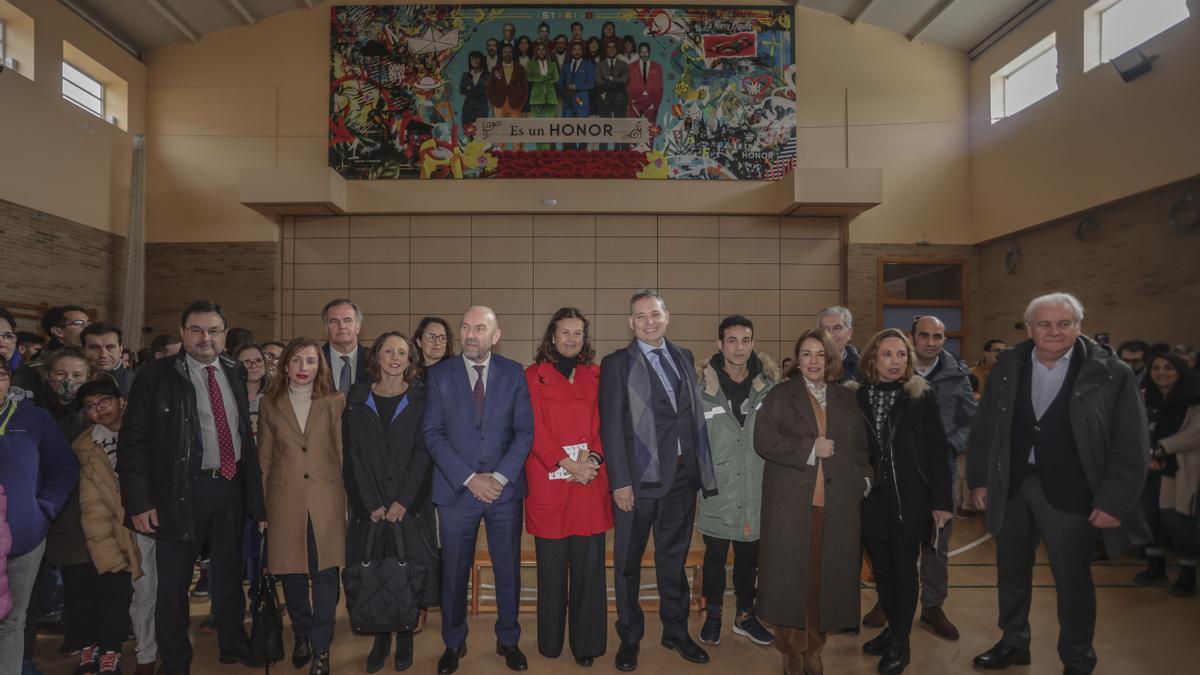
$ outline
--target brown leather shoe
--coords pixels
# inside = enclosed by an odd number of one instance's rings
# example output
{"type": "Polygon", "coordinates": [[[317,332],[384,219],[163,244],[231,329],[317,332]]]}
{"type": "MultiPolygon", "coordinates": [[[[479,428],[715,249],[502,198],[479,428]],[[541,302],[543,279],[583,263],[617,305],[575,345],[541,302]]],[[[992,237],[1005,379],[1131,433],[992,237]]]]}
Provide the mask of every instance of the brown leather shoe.
{"type": "Polygon", "coordinates": [[[950,622],[941,608],[923,608],[920,617],[920,621],[931,629],[936,634],[948,640],[955,641],[960,637],[958,629],[950,622]]]}
{"type": "Polygon", "coordinates": [[[863,617],[862,625],[871,628],[879,628],[884,626],[887,622],[886,616],[882,608],[881,604],[877,601],[873,608],[863,617]]]}

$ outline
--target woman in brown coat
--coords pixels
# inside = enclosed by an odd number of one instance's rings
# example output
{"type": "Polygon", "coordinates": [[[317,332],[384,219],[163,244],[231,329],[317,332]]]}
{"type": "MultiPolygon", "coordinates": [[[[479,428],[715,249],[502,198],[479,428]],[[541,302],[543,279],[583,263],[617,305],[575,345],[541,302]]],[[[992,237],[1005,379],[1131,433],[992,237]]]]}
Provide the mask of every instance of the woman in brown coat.
{"type": "Polygon", "coordinates": [[[341,419],[346,400],[334,390],[329,368],[318,342],[299,337],[287,345],[279,362],[279,374],[271,383],[266,397],[260,402],[258,441],[269,530],[267,568],[274,574],[283,576],[283,589],[295,636],[292,660],[297,669],[312,659],[311,675],[328,675],[330,669],[329,653],[339,595],[339,568],[345,563],[346,497],[343,486],[341,419]]]}
{"type": "Polygon", "coordinates": [[[827,633],[854,626],[859,622],[860,505],[870,474],[867,429],[852,393],[838,384],[842,364],[824,331],[808,330],[795,343],[796,374],[770,391],[758,413],[754,448],[767,462],[763,479],[758,603],[760,616],[776,626],[776,646],[783,654],[784,671],[789,675],[818,675],[823,672],[821,653],[827,633]]]}

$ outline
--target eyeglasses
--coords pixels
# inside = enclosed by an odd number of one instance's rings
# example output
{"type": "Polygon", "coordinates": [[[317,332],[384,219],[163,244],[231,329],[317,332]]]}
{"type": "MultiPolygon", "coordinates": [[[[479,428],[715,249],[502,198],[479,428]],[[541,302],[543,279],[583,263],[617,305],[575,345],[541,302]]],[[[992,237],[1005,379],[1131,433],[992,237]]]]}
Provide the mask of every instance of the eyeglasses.
{"type": "Polygon", "coordinates": [[[435,343],[446,343],[448,340],[448,336],[443,334],[425,333],[422,336],[424,340],[429,341],[435,343]]]}
{"type": "Polygon", "coordinates": [[[84,414],[89,416],[110,407],[115,400],[113,396],[109,395],[102,395],[90,403],[82,407],[82,411],[84,414]]]}
{"type": "Polygon", "coordinates": [[[272,353],[268,352],[264,354],[265,362],[276,363],[279,357],[272,353]]]}
{"type": "Polygon", "coordinates": [[[254,359],[246,359],[241,361],[244,367],[248,369],[263,366],[265,362],[263,358],[258,358],[254,359]]]}
{"type": "Polygon", "coordinates": [[[16,334],[11,332],[4,333],[0,333],[0,341],[5,342],[15,342],[16,338],[16,334]]]}
{"type": "Polygon", "coordinates": [[[63,323],[58,326],[62,328],[71,327],[76,327],[85,328],[91,324],[90,320],[82,319],[77,319],[76,320],[68,321],[63,323]]]}
{"type": "Polygon", "coordinates": [[[5,371],[0,371],[0,382],[10,380],[11,378],[9,373],[5,371]]]}
{"type": "Polygon", "coordinates": [[[212,328],[206,329],[196,326],[193,326],[186,328],[186,332],[193,337],[201,337],[204,335],[214,339],[226,332],[226,328],[212,328]]]}

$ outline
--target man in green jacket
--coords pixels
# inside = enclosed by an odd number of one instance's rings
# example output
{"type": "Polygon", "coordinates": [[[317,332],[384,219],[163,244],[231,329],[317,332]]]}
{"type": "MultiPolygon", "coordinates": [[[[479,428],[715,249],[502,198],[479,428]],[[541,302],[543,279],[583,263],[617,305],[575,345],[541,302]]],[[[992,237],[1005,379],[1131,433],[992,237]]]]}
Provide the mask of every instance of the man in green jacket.
{"type": "Polygon", "coordinates": [[[754,604],[757,580],[762,486],[764,461],[755,451],[753,443],[757,409],[778,378],[778,373],[770,373],[754,350],[753,323],[743,315],[725,317],[718,328],[717,351],[700,373],[699,382],[718,488],[718,494],[700,499],[698,523],[706,545],[703,570],[702,593],[706,601],[706,618],[700,633],[701,642],[713,645],[720,643],[723,600],[726,587],[726,561],[731,544],[734,552],[733,581],[738,609],[732,631],[760,645],[770,645],[775,638],[756,618],[754,604]]]}

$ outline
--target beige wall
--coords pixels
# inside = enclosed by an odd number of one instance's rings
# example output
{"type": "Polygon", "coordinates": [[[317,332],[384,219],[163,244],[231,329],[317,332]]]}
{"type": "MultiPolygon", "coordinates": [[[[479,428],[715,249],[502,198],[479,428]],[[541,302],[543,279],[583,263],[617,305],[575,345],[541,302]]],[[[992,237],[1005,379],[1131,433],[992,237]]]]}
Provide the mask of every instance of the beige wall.
{"type": "Polygon", "coordinates": [[[970,65],[970,201],[974,240],[979,241],[1052,220],[1200,173],[1200,137],[1196,123],[1200,102],[1197,74],[1200,64],[1200,0],[1189,0],[1192,17],[1140,46],[1144,53],[1157,56],[1152,72],[1126,84],[1109,63],[1083,73],[1083,11],[1095,0],[1057,0],[1042,10],[970,65]],[[990,75],[1051,32],[1056,32],[1059,56],[1058,91],[1013,116],[991,125],[989,103],[990,75]]]}
{"type": "MultiPolygon", "coordinates": [[[[177,43],[148,53],[149,180],[148,236],[151,241],[274,240],[278,229],[272,220],[239,205],[239,169],[327,166],[328,5],[267,18],[253,27],[239,27],[205,36],[199,43],[177,43]]],[[[884,167],[885,202],[851,224],[852,240],[911,242],[920,238],[968,242],[965,111],[967,60],[962,52],[906,41],[902,36],[861,24],[854,26],[832,15],[797,7],[797,63],[799,162],[808,168],[884,167]]],[[[394,205],[428,200],[428,188],[417,181],[371,181],[360,212],[395,211],[394,205]]],[[[620,183],[610,181],[545,181],[546,187],[563,205],[597,189],[618,192],[620,183]]],[[[501,180],[470,183],[472,194],[492,193],[495,212],[529,212],[529,202],[512,197],[501,180]]],[[[688,200],[671,198],[673,190],[687,190],[665,182],[655,194],[628,201],[629,212],[657,213],[688,200]]],[[[742,200],[750,213],[759,193],[747,193],[743,186],[711,185],[712,192],[727,191],[731,200],[742,200]]]]}
{"type": "Polygon", "coordinates": [[[145,66],[59,3],[45,0],[7,0],[34,20],[34,80],[5,70],[0,79],[0,198],[49,214],[109,232],[124,233],[127,226],[133,133],[143,132],[145,122],[145,66]],[[127,83],[127,130],[123,131],[61,99],[61,66],[65,40],[107,68],[127,83]]]}
{"type": "Polygon", "coordinates": [[[504,337],[498,352],[529,363],[550,315],[561,306],[576,306],[589,316],[598,353],[604,355],[631,340],[627,322],[629,295],[639,287],[660,288],[673,315],[668,335],[705,357],[715,351],[716,328],[723,315],[742,312],[754,321],[758,350],[777,356],[783,344],[812,324],[817,311],[840,300],[840,221],[835,218],[519,215],[376,216],[286,219],[283,229],[281,327],[283,337],[325,335],[318,313],[329,299],[346,296],[358,302],[367,317],[362,336],[367,341],[388,329],[410,332],[424,314],[448,318],[455,331],[463,309],[472,304],[488,304],[499,313],[504,337]]]}

